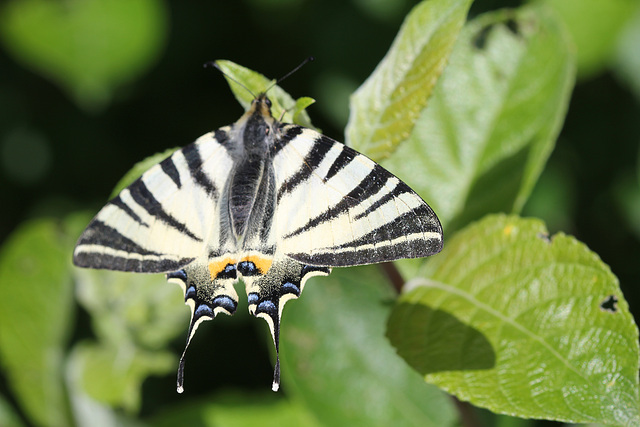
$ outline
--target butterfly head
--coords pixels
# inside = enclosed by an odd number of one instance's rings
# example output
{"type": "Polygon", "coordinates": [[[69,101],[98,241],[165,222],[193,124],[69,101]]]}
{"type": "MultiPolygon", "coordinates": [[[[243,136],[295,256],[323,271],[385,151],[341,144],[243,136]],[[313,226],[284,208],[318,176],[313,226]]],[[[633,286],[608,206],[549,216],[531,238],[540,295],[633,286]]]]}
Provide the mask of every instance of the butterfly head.
{"type": "Polygon", "coordinates": [[[271,102],[265,94],[261,94],[253,100],[249,109],[238,121],[235,125],[242,137],[244,148],[247,153],[254,153],[258,154],[265,153],[270,145],[269,142],[273,139],[277,124],[277,122],[272,115],[271,110],[271,102]]]}

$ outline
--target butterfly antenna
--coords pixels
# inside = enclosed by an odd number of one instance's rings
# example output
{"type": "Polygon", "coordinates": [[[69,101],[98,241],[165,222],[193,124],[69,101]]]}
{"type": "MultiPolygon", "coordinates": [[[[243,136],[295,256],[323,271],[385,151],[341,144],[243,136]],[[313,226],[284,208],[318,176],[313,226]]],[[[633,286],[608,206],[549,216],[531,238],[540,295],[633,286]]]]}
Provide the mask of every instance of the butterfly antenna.
{"type": "Polygon", "coordinates": [[[210,62],[206,62],[203,66],[205,68],[214,68],[221,72],[226,78],[234,82],[249,92],[253,98],[256,98],[256,95],[247,87],[234,78],[228,74],[214,61],[208,61],[210,62]]]}
{"type": "Polygon", "coordinates": [[[308,63],[314,61],[315,58],[313,56],[309,56],[297,66],[285,75],[276,80],[265,92],[266,93],[267,92],[276,85],[280,83],[287,78],[296,72],[302,67],[308,63]]]}

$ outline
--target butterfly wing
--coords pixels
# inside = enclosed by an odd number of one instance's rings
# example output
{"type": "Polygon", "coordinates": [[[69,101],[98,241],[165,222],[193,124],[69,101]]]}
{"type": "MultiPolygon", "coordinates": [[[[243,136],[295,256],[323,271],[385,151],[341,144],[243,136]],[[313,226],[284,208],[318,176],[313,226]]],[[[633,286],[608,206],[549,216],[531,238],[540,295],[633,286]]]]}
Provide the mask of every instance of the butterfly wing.
{"type": "Polygon", "coordinates": [[[249,312],[253,315],[264,319],[270,328],[276,352],[276,361],[272,386],[273,391],[278,391],[280,380],[279,351],[280,321],[283,308],[286,302],[299,297],[307,280],[311,277],[319,275],[326,275],[330,274],[330,268],[306,265],[293,260],[285,256],[277,255],[267,273],[251,275],[243,274],[243,280],[245,284],[248,298],[249,312]]]}
{"type": "Polygon", "coordinates": [[[219,261],[220,268],[216,271],[214,276],[210,263],[199,261],[190,264],[179,270],[166,275],[169,282],[176,283],[180,285],[184,292],[185,302],[191,309],[191,318],[184,350],[180,358],[177,379],[177,392],[183,392],[185,358],[188,347],[199,325],[204,321],[214,319],[220,312],[231,316],[235,313],[238,303],[238,296],[234,288],[234,284],[237,280],[236,266],[231,262],[219,261]]]}
{"type": "Polygon", "coordinates": [[[293,125],[286,125],[284,131],[291,134],[291,126],[298,129],[297,136],[276,147],[273,157],[277,194],[276,215],[279,250],[291,258],[305,264],[325,266],[349,266],[375,263],[405,258],[425,257],[439,252],[442,247],[442,229],[436,214],[418,195],[399,179],[369,158],[342,144],[312,130],[293,125]]]}
{"type": "Polygon", "coordinates": [[[74,251],[74,264],[81,267],[152,273],[175,271],[220,245],[219,200],[233,162],[225,146],[229,140],[226,128],[201,136],[196,142],[176,152],[144,173],[140,178],[121,192],[102,209],[91,222],[80,237],[74,251]]]}

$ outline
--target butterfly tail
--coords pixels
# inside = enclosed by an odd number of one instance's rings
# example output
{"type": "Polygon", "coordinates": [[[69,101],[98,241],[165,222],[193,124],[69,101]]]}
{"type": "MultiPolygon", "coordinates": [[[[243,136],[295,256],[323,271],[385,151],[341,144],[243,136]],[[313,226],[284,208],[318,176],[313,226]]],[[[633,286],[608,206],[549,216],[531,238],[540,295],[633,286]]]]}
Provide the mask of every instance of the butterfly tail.
{"type": "Polygon", "coordinates": [[[280,328],[282,311],[286,302],[299,297],[306,281],[310,277],[316,275],[328,275],[331,269],[324,267],[318,267],[302,264],[287,257],[274,261],[266,275],[243,277],[247,290],[249,310],[252,315],[263,318],[267,323],[270,329],[275,347],[276,359],[272,387],[272,391],[278,391],[280,384],[280,369],[279,348],[280,328]]]}
{"type": "Polygon", "coordinates": [[[221,312],[232,316],[237,309],[238,298],[233,286],[235,279],[235,274],[231,277],[218,277],[211,280],[208,266],[204,264],[192,264],[178,271],[166,275],[169,282],[176,283],[180,285],[184,292],[185,304],[191,307],[191,318],[185,348],[180,358],[177,376],[177,392],[181,394],[184,390],[184,370],[186,353],[192,339],[198,327],[203,321],[214,319],[217,314],[221,312]],[[209,296],[205,299],[201,296],[209,296]]]}

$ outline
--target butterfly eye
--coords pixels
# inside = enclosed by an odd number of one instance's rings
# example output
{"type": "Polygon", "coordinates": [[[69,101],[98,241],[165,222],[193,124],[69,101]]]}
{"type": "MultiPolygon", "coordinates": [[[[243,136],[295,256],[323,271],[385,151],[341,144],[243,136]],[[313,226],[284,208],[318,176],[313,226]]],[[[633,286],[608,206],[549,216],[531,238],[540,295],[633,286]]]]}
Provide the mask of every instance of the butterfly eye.
{"type": "Polygon", "coordinates": [[[268,107],[271,108],[272,104],[269,98],[265,98],[265,102],[268,107]]]}
{"type": "Polygon", "coordinates": [[[270,133],[270,129],[271,128],[267,127],[265,129],[265,135],[269,135],[270,133]]]}

